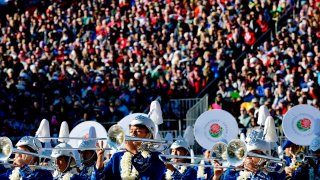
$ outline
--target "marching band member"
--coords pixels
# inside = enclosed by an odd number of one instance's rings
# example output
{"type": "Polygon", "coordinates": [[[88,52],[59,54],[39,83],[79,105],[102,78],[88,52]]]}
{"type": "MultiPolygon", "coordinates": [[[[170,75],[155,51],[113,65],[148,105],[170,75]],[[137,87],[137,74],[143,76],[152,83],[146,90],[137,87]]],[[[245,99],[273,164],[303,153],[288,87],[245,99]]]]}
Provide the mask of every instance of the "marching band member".
{"type": "Polygon", "coordinates": [[[79,174],[81,178],[82,179],[84,180],[91,179],[92,171],[93,173],[94,166],[97,160],[97,155],[95,151],[93,150],[86,150],[90,148],[95,148],[95,140],[90,140],[90,138],[96,138],[96,134],[95,129],[94,127],[90,127],[89,132],[88,138],[89,140],[82,141],[79,146],[78,148],[80,149],[79,151],[82,165],[83,165],[79,174]]]}
{"type": "Polygon", "coordinates": [[[69,150],[73,147],[64,142],[57,145],[52,152],[51,157],[55,158],[55,161],[56,169],[53,175],[53,178],[56,180],[64,180],[68,179],[69,180],[74,180],[81,179],[79,175],[77,175],[77,170],[75,169],[76,165],[76,162],[73,151],[71,150],[69,150]]]}
{"type": "Polygon", "coordinates": [[[291,161],[292,157],[293,154],[297,154],[295,153],[297,148],[296,149],[296,145],[291,142],[290,140],[286,140],[283,144],[282,147],[283,152],[284,150],[284,155],[283,157],[286,161],[286,166],[290,166],[291,161]]]}
{"type": "Polygon", "coordinates": [[[286,165],[285,170],[287,177],[291,177],[293,172],[297,170],[297,169],[301,164],[296,162],[295,157],[298,153],[303,151],[303,148],[300,146],[293,143],[289,140],[286,140],[282,146],[282,148],[284,151],[284,158],[286,161],[286,165]]]}
{"type": "MultiPolygon", "coordinates": [[[[199,180],[210,179],[212,174],[213,174],[213,168],[211,167],[206,167],[200,166],[195,168],[197,171],[197,179],[199,180]]],[[[202,152],[205,160],[201,160],[200,163],[201,164],[207,165],[211,165],[211,163],[209,159],[211,158],[211,151],[207,149],[202,149],[202,152]]]]}
{"type": "MultiPolygon", "coordinates": [[[[219,168],[215,168],[214,175],[213,179],[226,179],[230,180],[243,179],[263,179],[270,180],[268,179],[277,180],[277,179],[281,180],[285,179],[285,172],[280,173],[274,172],[267,172],[265,168],[264,167],[266,163],[267,159],[260,158],[247,156],[243,164],[243,165],[245,169],[244,171],[235,171],[230,169],[226,170],[222,175],[222,170],[215,170],[219,168]]],[[[270,151],[269,146],[269,144],[264,140],[259,138],[260,136],[261,138],[260,133],[261,132],[253,131],[252,132],[247,139],[248,140],[247,144],[247,148],[248,152],[251,152],[262,155],[268,155],[270,151]]]]}
{"type": "MultiPolygon", "coordinates": [[[[197,179],[197,173],[195,169],[191,167],[183,166],[184,165],[180,166],[179,165],[175,167],[173,164],[168,164],[170,163],[166,164],[167,170],[166,174],[165,175],[165,179],[167,180],[174,179],[172,180],[188,179],[193,180],[197,179]]],[[[172,149],[171,155],[182,156],[190,156],[190,149],[188,143],[182,138],[180,138],[173,143],[170,148],[172,149]]],[[[172,158],[173,162],[178,163],[191,163],[191,160],[189,159],[177,158],[172,158]]]]}
{"type": "Polygon", "coordinates": [[[290,151],[289,155],[292,155],[291,161],[289,167],[286,167],[287,177],[290,177],[292,179],[320,179],[319,174],[319,169],[320,165],[319,160],[320,145],[319,122],[320,113],[319,109],[309,105],[305,104],[300,104],[289,109],[284,117],[282,125],[283,131],[286,137],[291,140],[295,148],[288,146],[290,151]],[[303,146],[309,146],[312,156],[306,155],[304,151],[303,146]]]}
{"type": "Polygon", "coordinates": [[[76,169],[77,165],[77,164],[75,156],[76,151],[72,150],[72,146],[67,143],[69,140],[69,129],[68,125],[66,121],[63,121],[61,124],[59,133],[59,137],[58,141],[62,143],[56,145],[52,151],[51,156],[53,159],[54,157],[54,161],[56,168],[56,169],[53,174],[53,178],[56,180],[64,180],[68,179],[75,180],[80,179],[80,178],[76,169]]]}
{"type": "MultiPolygon", "coordinates": [[[[13,163],[14,169],[10,169],[5,173],[0,175],[0,179],[6,180],[7,179],[13,180],[26,179],[52,179],[52,175],[49,170],[40,169],[36,169],[28,165],[35,165],[39,164],[39,157],[31,156],[33,155],[22,154],[16,153],[14,159],[13,163]]],[[[29,136],[25,136],[20,139],[16,145],[17,149],[21,150],[26,152],[39,153],[39,151],[42,147],[41,142],[33,137],[29,136]]]]}
{"type": "MultiPolygon", "coordinates": [[[[300,166],[298,166],[296,170],[292,172],[292,176],[291,178],[292,180],[309,179],[320,179],[320,160],[319,162],[320,156],[320,137],[315,137],[317,138],[313,139],[309,148],[312,153],[312,158],[307,158],[301,162],[300,161],[300,166]]],[[[296,159],[293,159],[293,161],[296,161],[296,159]]]]}
{"type": "MultiPolygon", "coordinates": [[[[158,158],[159,152],[151,152],[148,150],[140,150],[141,142],[133,142],[127,141],[125,145],[125,151],[116,152],[111,158],[109,162],[104,166],[103,162],[104,158],[103,142],[100,143],[100,146],[97,142],[97,148],[102,148],[96,151],[98,156],[96,165],[93,173],[92,174],[92,179],[152,179],[156,180],[161,178],[165,170],[165,166],[163,162],[158,158]]],[[[154,138],[153,132],[154,134],[155,125],[153,121],[149,118],[141,115],[137,115],[130,123],[129,126],[130,132],[130,136],[141,138],[154,138]]]]}

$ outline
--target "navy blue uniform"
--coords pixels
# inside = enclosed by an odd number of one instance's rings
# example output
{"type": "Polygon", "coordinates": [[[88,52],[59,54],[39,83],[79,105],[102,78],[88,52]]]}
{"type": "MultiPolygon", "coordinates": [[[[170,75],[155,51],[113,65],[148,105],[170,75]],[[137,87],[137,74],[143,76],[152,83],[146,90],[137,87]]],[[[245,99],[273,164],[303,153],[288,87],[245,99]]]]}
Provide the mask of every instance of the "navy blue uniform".
{"type": "Polygon", "coordinates": [[[82,170],[80,171],[79,176],[80,176],[82,180],[90,180],[91,178],[92,173],[94,170],[94,168],[95,164],[94,164],[90,166],[84,166],[82,170]]]}
{"type": "MultiPolygon", "coordinates": [[[[251,180],[285,180],[285,171],[279,174],[280,173],[275,173],[273,172],[265,174],[264,172],[259,171],[255,174],[250,174],[252,175],[248,178],[251,180]]],[[[229,169],[224,172],[220,179],[223,180],[235,180],[240,176],[240,172],[239,171],[235,171],[231,169],[229,169]]]]}
{"type": "Polygon", "coordinates": [[[190,167],[186,167],[188,168],[182,173],[181,173],[177,170],[175,170],[171,176],[172,176],[172,180],[196,180],[197,178],[197,172],[194,168],[190,167]]]}
{"type": "Polygon", "coordinates": [[[291,179],[294,180],[301,180],[299,179],[307,180],[309,179],[320,180],[320,169],[319,164],[317,167],[319,168],[316,170],[312,167],[308,165],[305,165],[303,166],[298,167],[298,169],[292,173],[292,175],[291,179]]]}
{"type": "MultiPolygon", "coordinates": [[[[133,156],[131,162],[135,169],[139,172],[139,176],[138,178],[142,180],[160,180],[165,172],[166,168],[163,162],[158,157],[160,153],[158,152],[150,152],[150,157],[144,158],[142,157],[140,153],[137,154],[133,156]]],[[[97,170],[94,166],[94,170],[92,174],[91,179],[96,180],[104,179],[113,180],[120,180],[121,178],[121,168],[120,164],[122,157],[126,151],[121,151],[123,152],[118,152],[114,154],[110,160],[102,170],[97,170]]]]}
{"type": "MultiPolygon", "coordinates": [[[[42,180],[40,179],[52,180],[53,178],[51,172],[47,170],[38,169],[32,170],[27,164],[19,169],[20,178],[24,179],[25,180],[42,180]]],[[[11,176],[13,171],[12,169],[8,169],[7,172],[0,175],[0,179],[3,180],[9,180],[10,174],[11,176]]]]}

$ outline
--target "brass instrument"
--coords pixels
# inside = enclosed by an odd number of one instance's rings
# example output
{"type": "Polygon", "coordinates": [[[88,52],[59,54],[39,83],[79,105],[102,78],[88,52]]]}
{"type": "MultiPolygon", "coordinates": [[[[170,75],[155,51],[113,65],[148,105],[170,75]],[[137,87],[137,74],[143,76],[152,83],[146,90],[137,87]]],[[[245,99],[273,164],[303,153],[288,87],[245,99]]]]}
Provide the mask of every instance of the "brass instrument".
{"type": "Polygon", "coordinates": [[[228,145],[227,152],[227,159],[229,163],[230,161],[233,165],[237,166],[241,165],[245,161],[246,157],[255,157],[265,159],[270,161],[267,161],[263,168],[264,168],[269,172],[276,172],[281,173],[284,169],[286,165],[286,161],[282,159],[270,156],[263,155],[251,152],[247,152],[246,144],[241,140],[237,139],[231,141],[228,145]]]}
{"type": "Polygon", "coordinates": [[[319,158],[320,157],[309,155],[305,155],[302,151],[300,154],[299,152],[296,156],[295,154],[296,161],[300,163],[304,163],[307,162],[308,159],[313,159],[318,160],[319,158]]]}
{"type": "MultiPolygon", "coordinates": [[[[222,142],[217,142],[212,148],[211,150],[215,156],[215,157],[207,159],[198,157],[185,156],[167,155],[160,154],[159,156],[160,160],[164,162],[164,163],[171,164],[189,166],[201,166],[206,167],[223,168],[238,169],[242,169],[244,168],[235,167],[239,165],[233,163],[237,161],[230,161],[232,160],[231,158],[227,159],[228,155],[227,157],[224,157],[224,155],[228,150],[228,145],[222,142]],[[171,162],[166,161],[167,158],[184,159],[188,159],[207,160],[216,160],[220,162],[228,160],[227,161],[229,164],[229,166],[222,166],[206,165],[202,164],[186,163],[177,162],[169,161],[171,162]]],[[[231,151],[230,148],[229,151],[231,151]]]]}
{"type": "MultiPolygon", "coordinates": [[[[54,171],[56,169],[50,166],[36,165],[27,165],[32,168],[46,170],[50,171],[54,171]]],[[[12,168],[16,167],[12,164],[8,163],[0,163],[2,165],[6,167],[12,168]]]]}
{"type": "MultiPolygon", "coordinates": [[[[118,150],[123,145],[125,141],[129,141],[148,142],[144,144],[144,148],[147,149],[152,150],[158,148],[157,143],[160,147],[161,144],[169,144],[173,141],[171,140],[160,140],[144,138],[139,138],[125,135],[125,133],[122,127],[116,124],[109,128],[108,133],[107,132],[108,137],[92,138],[72,137],[37,137],[35,138],[42,139],[67,139],[88,140],[107,140],[107,144],[112,148],[104,148],[102,149],[109,150],[115,149],[118,150]]],[[[83,150],[83,148],[69,148],[67,149],[62,149],[65,150],[83,150]]],[[[98,148],[86,148],[86,150],[95,150],[98,148]]],[[[49,150],[54,148],[42,148],[48,150],[49,150]]]]}
{"type": "MultiPolygon", "coordinates": [[[[32,156],[35,156],[41,158],[52,159],[54,159],[49,156],[47,156],[35,153],[25,151],[14,148],[13,147],[11,140],[7,137],[0,137],[0,161],[4,162],[13,161],[13,159],[8,158],[14,153],[24,154],[32,156]]],[[[53,170],[55,169],[49,166],[27,165],[31,167],[35,167],[37,169],[44,169],[49,170],[53,170]]],[[[13,166],[12,164],[8,163],[0,163],[6,166],[13,166]]]]}

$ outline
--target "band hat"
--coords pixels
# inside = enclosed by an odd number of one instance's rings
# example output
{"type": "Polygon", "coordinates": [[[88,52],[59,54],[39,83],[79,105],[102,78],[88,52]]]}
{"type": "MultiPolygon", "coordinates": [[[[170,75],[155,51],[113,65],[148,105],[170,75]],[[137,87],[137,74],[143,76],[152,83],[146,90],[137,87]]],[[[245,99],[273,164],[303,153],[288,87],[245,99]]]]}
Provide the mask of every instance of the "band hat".
{"type": "Polygon", "coordinates": [[[180,135],[177,140],[172,144],[170,148],[172,149],[183,148],[187,150],[190,155],[194,152],[193,151],[190,147],[190,146],[194,145],[195,140],[193,127],[192,126],[188,126],[185,131],[182,138],[180,135]]]}
{"type": "Polygon", "coordinates": [[[67,156],[72,158],[71,162],[70,163],[70,167],[75,167],[76,165],[76,160],[74,152],[71,150],[65,150],[68,149],[72,149],[72,146],[64,142],[62,143],[61,143],[56,146],[55,147],[52,151],[51,157],[56,158],[63,156],[67,156]]]}
{"type": "Polygon", "coordinates": [[[142,113],[136,113],[130,114],[121,119],[117,124],[120,125],[125,132],[126,135],[130,135],[130,126],[139,125],[143,125],[152,133],[153,137],[154,138],[158,136],[158,125],[163,123],[162,113],[160,105],[158,101],[153,101],[150,106],[150,110],[148,114],[142,113]]]}
{"type": "Polygon", "coordinates": [[[283,143],[282,148],[282,150],[284,150],[290,146],[294,144],[289,140],[287,140],[283,143]]]}
{"type": "Polygon", "coordinates": [[[188,143],[186,142],[180,135],[175,142],[171,145],[170,149],[184,148],[184,149],[188,151],[189,155],[190,153],[190,148],[188,143]]]}
{"type": "Polygon", "coordinates": [[[267,142],[263,140],[263,131],[259,130],[254,130],[253,129],[246,139],[246,145],[248,152],[255,150],[257,150],[261,151],[266,155],[268,155],[270,151],[269,148],[268,144],[267,142]]]}
{"type": "Polygon", "coordinates": [[[131,126],[140,125],[144,125],[153,135],[155,138],[155,133],[154,135],[155,129],[155,125],[153,121],[149,118],[145,116],[141,115],[138,115],[134,117],[135,118],[131,120],[130,124],[131,126]]]}
{"type": "Polygon", "coordinates": [[[144,123],[149,124],[150,126],[155,128],[154,132],[152,133],[154,138],[156,135],[155,131],[156,132],[158,132],[158,125],[157,127],[154,123],[152,126],[152,123],[148,120],[141,120],[144,119],[140,117],[140,120],[135,117],[141,116],[145,116],[144,117],[148,118],[148,115],[144,113],[132,113],[134,114],[130,114],[121,119],[117,124],[120,125],[125,132],[125,134],[129,136],[130,134],[130,126],[135,124],[136,125],[140,124],[145,126],[149,129],[144,123]]]}
{"type": "Polygon", "coordinates": [[[268,143],[262,140],[259,140],[255,142],[250,144],[247,144],[247,148],[248,152],[255,150],[257,150],[261,151],[266,155],[268,155],[270,151],[269,152],[268,143]]]}
{"type": "Polygon", "coordinates": [[[16,147],[23,146],[27,146],[31,148],[35,151],[37,152],[41,150],[42,149],[42,145],[40,141],[36,138],[31,136],[25,136],[23,137],[17,142],[16,147]]]}
{"type": "MultiPolygon", "coordinates": [[[[54,148],[59,148],[61,146],[68,146],[67,148],[73,147],[69,144],[66,143],[70,141],[69,137],[79,137],[77,136],[70,136],[68,124],[66,121],[63,121],[61,124],[59,134],[59,138],[58,140],[60,143],[61,141],[60,146],[58,146],[59,144],[54,148]]],[[[63,152],[66,150],[58,150],[58,151],[54,152],[54,149],[51,154],[52,157],[55,156],[60,153],[58,152],[59,151],[62,151],[62,155],[66,155],[72,153],[73,160],[72,161],[70,166],[80,165],[80,156],[78,152],[74,150],[75,151],[71,151],[63,152]]]]}
{"type": "Polygon", "coordinates": [[[72,146],[66,143],[61,143],[57,145],[56,145],[53,150],[51,155],[52,156],[50,157],[57,158],[61,156],[69,156],[74,157],[74,154],[72,150],[64,150],[67,149],[72,149],[72,146]]]}

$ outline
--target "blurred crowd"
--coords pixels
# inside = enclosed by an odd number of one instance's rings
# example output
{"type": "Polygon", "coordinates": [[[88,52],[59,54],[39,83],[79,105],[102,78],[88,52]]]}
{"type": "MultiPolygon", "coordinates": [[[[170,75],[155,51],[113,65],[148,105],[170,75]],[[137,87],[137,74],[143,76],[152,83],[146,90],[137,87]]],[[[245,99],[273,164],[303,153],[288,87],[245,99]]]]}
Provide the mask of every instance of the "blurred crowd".
{"type": "Polygon", "coordinates": [[[257,119],[251,109],[256,109],[258,105],[265,104],[280,118],[291,105],[299,103],[311,103],[319,106],[319,72],[319,6],[315,1],[303,2],[298,15],[288,20],[288,24],[280,32],[272,31],[271,38],[255,51],[250,48],[261,35],[273,29],[279,18],[294,2],[281,0],[271,1],[245,0],[159,1],[148,1],[122,0],[118,1],[98,0],[75,1],[41,0],[34,5],[25,6],[22,1],[12,0],[7,6],[7,12],[0,21],[0,115],[2,135],[27,135],[33,133],[42,118],[50,120],[52,134],[57,133],[60,123],[65,120],[71,125],[87,120],[94,120],[105,123],[114,123],[132,112],[143,112],[155,98],[161,97],[163,104],[170,99],[195,97],[212,79],[222,78],[216,98],[214,103],[243,119],[238,121],[245,127],[251,126],[247,119],[257,119]],[[242,52],[250,52],[244,61],[242,69],[236,69],[236,60],[242,52]],[[225,68],[231,65],[232,71],[226,73],[225,68]],[[243,101],[257,105],[243,105],[243,101]]]}
{"type": "Polygon", "coordinates": [[[302,3],[301,8],[293,18],[286,19],[285,25],[276,33],[274,38],[266,41],[254,51],[250,52],[244,60],[241,69],[237,69],[231,66],[231,71],[225,74],[225,79],[218,83],[219,89],[216,94],[216,97],[211,108],[221,108],[230,111],[237,119],[241,128],[245,131],[249,129],[257,127],[257,116],[258,110],[261,105],[266,105],[274,118],[277,127],[281,126],[283,117],[290,108],[299,104],[308,104],[320,109],[320,54],[319,50],[320,42],[320,3],[315,1],[309,1],[309,3],[302,3]]]}

